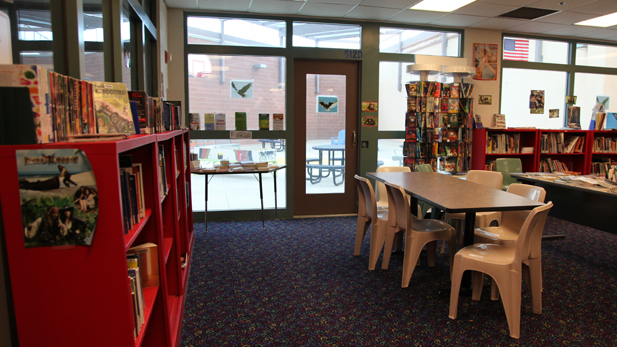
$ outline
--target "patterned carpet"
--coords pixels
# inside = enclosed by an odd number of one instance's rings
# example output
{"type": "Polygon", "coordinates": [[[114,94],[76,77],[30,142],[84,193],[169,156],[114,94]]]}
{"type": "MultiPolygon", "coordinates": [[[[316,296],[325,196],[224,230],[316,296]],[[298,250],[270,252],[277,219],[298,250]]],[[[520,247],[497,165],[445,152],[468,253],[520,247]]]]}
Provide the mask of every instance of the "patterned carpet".
{"type": "Polygon", "coordinates": [[[543,241],[543,263],[544,283],[542,315],[532,314],[529,292],[523,284],[520,339],[510,338],[502,302],[490,300],[490,290],[486,288],[479,303],[463,296],[459,301],[458,320],[448,319],[449,296],[439,296],[439,288],[450,287],[447,254],[438,255],[436,268],[428,268],[425,253],[421,257],[421,266],[416,268],[408,288],[401,289],[402,255],[393,255],[389,270],[381,270],[381,260],[377,263],[378,270],[368,271],[368,234],[360,256],[353,257],[356,217],[338,217],[271,221],[266,221],[266,230],[262,230],[261,221],[209,223],[209,233],[204,233],[204,224],[195,224],[195,239],[180,346],[499,346],[616,346],[617,333],[617,236],[549,217],[545,227],[545,234],[567,234],[567,239],[543,241]]]}

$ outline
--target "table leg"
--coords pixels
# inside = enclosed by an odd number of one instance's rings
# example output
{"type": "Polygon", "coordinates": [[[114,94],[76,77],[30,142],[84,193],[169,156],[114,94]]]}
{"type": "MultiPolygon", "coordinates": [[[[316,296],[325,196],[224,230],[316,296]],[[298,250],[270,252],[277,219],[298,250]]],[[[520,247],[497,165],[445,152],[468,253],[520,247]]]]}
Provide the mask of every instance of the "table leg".
{"type": "Polygon", "coordinates": [[[207,234],[208,230],[208,219],[207,215],[208,205],[208,175],[206,172],[205,177],[205,210],[204,214],[205,226],[205,231],[207,234]]]}
{"type": "Polygon", "coordinates": [[[273,171],[274,183],[274,193],[275,211],[275,220],[278,220],[277,213],[277,182],[276,171],[273,171]]]}
{"type": "Polygon", "coordinates": [[[262,229],[265,229],[264,209],[263,197],[262,178],[262,174],[263,173],[259,172],[259,181],[260,193],[261,205],[262,223],[262,229]]]}

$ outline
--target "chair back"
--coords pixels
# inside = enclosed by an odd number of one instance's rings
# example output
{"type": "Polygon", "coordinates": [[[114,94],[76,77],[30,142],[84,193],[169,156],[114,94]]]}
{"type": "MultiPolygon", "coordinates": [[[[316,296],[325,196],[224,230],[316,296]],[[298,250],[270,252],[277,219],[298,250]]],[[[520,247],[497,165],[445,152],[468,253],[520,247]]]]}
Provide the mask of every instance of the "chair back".
{"type": "Polygon", "coordinates": [[[363,217],[366,217],[370,220],[377,219],[377,211],[374,191],[372,186],[370,182],[367,178],[362,177],[358,175],[353,176],[357,180],[357,184],[359,203],[359,207],[358,214],[363,217]]]}
{"type": "MultiPolygon", "coordinates": [[[[386,202],[388,202],[386,190],[384,183],[377,181],[376,184],[376,193],[377,205],[385,205],[386,202]]],[[[376,171],[379,172],[411,172],[411,168],[404,166],[379,166],[376,171]]]]}
{"type": "MultiPolygon", "coordinates": [[[[541,202],[545,202],[546,191],[541,187],[518,183],[513,183],[508,188],[507,192],[529,199],[541,202]]],[[[508,211],[502,212],[501,225],[506,225],[513,229],[519,229],[523,224],[529,213],[529,211],[524,210],[520,211],[508,211]]]]}
{"type": "Polygon", "coordinates": [[[510,173],[522,173],[522,161],[518,158],[498,158],[495,162],[495,171],[502,172],[503,178],[502,189],[507,190],[510,184],[518,182],[516,179],[510,176],[510,173]]]}
{"type": "Polygon", "coordinates": [[[432,168],[431,164],[420,164],[416,166],[415,169],[416,172],[433,172],[433,168],[432,168]]]}
{"type": "Polygon", "coordinates": [[[531,258],[531,254],[534,249],[540,249],[536,244],[542,242],[542,235],[546,219],[550,210],[553,205],[552,201],[545,204],[545,205],[536,207],[530,212],[522,226],[517,240],[515,258],[515,262],[523,262],[531,258]]]}
{"type": "Polygon", "coordinates": [[[477,170],[470,170],[468,172],[466,180],[480,184],[497,189],[502,189],[503,175],[499,172],[495,171],[477,170]]]}
{"type": "Polygon", "coordinates": [[[337,137],[332,137],[331,140],[331,144],[345,144],[345,129],[341,130],[340,130],[337,137]]]}
{"type": "Polygon", "coordinates": [[[409,202],[406,197],[407,195],[403,189],[399,186],[386,182],[385,184],[387,193],[389,206],[388,222],[388,226],[394,228],[404,231],[408,231],[407,229],[410,224],[410,211],[409,202]]]}

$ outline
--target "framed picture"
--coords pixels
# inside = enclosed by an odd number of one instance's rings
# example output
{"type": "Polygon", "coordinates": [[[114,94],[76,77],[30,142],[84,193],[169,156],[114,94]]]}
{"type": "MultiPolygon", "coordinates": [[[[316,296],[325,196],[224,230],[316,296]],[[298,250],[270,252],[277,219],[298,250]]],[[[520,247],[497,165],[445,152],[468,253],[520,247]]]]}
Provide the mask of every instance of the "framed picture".
{"type": "Polygon", "coordinates": [[[495,44],[486,44],[474,43],[474,61],[475,73],[472,79],[479,80],[496,80],[497,70],[497,56],[498,58],[497,49],[499,47],[495,44]]]}
{"type": "Polygon", "coordinates": [[[492,105],[492,95],[479,95],[479,104],[482,105],[492,105]]]}
{"type": "Polygon", "coordinates": [[[317,112],[320,113],[337,113],[338,111],[338,97],[336,96],[318,95],[317,98],[317,112]]]}
{"type": "Polygon", "coordinates": [[[232,80],[230,83],[231,89],[230,87],[231,98],[247,98],[249,99],[253,97],[253,81],[245,80],[232,80]]]}
{"type": "Polygon", "coordinates": [[[377,116],[362,116],[362,126],[365,127],[377,127],[377,116]]]}
{"type": "Polygon", "coordinates": [[[378,102],[376,101],[362,101],[361,106],[362,104],[362,111],[365,112],[377,112],[378,110],[378,102]]]}

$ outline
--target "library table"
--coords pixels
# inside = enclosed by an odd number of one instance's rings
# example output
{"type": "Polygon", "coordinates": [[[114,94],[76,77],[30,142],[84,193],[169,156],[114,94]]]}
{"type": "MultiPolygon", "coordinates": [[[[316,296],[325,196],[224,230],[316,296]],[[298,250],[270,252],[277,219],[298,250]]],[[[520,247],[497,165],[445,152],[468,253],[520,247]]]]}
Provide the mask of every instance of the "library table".
{"type": "Polygon", "coordinates": [[[259,184],[261,204],[262,228],[265,229],[264,205],[263,200],[263,196],[262,175],[265,173],[272,173],[274,178],[274,191],[275,213],[275,220],[277,217],[277,183],[276,172],[287,167],[286,165],[282,165],[275,168],[271,168],[268,170],[247,170],[239,172],[238,171],[208,172],[203,169],[191,169],[191,174],[205,175],[205,230],[207,233],[208,219],[207,215],[208,209],[208,187],[209,181],[208,176],[211,176],[210,180],[217,175],[226,175],[249,174],[254,174],[259,184]]]}
{"type": "MultiPolygon", "coordinates": [[[[585,187],[571,183],[560,182],[536,177],[526,174],[511,174],[511,176],[524,183],[540,186],[546,190],[546,201],[553,201],[554,205],[548,215],[561,219],[617,235],[616,227],[617,223],[615,208],[617,201],[617,194],[609,192],[609,189],[600,187],[585,187]]],[[[556,235],[556,237],[563,237],[563,235],[556,235]]]]}
{"type": "MultiPolygon", "coordinates": [[[[465,213],[464,246],[472,245],[474,241],[475,217],[476,212],[501,211],[530,210],[538,206],[544,205],[544,203],[529,199],[476,183],[460,179],[454,176],[433,172],[368,172],[367,176],[382,182],[386,182],[397,185],[403,188],[411,198],[411,211],[417,211],[417,200],[425,202],[443,211],[451,213],[465,213]]],[[[464,274],[462,288],[469,288],[471,283],[469,274],[464,274]]]]}

